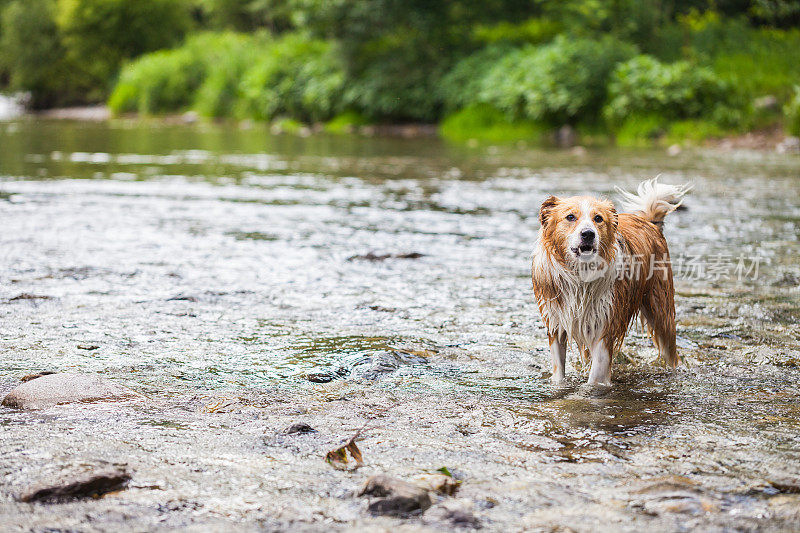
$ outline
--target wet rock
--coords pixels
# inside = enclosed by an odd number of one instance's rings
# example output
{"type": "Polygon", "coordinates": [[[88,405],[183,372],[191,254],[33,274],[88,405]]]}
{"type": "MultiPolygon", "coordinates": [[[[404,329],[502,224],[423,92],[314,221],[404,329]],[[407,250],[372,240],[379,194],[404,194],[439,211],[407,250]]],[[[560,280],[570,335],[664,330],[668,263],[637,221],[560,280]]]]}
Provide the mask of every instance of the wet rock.
{"type": "Polygon", "coordinates": [[[37,373],[26,375],[19,379],[22,383],[41,377],[47,375],[55,374],[55,372],[51,371],[45,371],[37,373]]]}
{"type": "Polygon", "coordinates": [[[77,345],[77,348],[81,350],[91,351],[96,350],[100,348],[100,346],[96,345],[77,345]]]}
{"type": "Polygon", "coordinates": [[[639,508],[652,515],[661,515],[671,513],[693,515],[701,515],[706,513],[719,511],[722,503],[717,499],[704,493],[702,489],[689,479],[678,476],[673,476],[666,478],[649,481],[631,493],[638,495],[632,502],[633,507],[639,508]]]}
{"type": "Polygon", "coordinates": [[[468,529],[480,529],[482,526],[481,521],[473,514],[471,502],[466,500],[455,500],[442,503],[432,507],[424,513],[423,518],[426,523],[447,528],[468,529]]]}
{"type": "Polygon", "coordinates": [[[378,254],[372,251],[365,254],[352,256],[347,259],[348,261],[363,260],[377,262],[386,260],[391,258],[398,259],[417,259],[425,256],[425,254],[415,252],[396,254],[378,254]]]}
{"type": "Polygon", "coordinates": [[[23,409],[40,409],[59,404],[75,402],[87,402],[101,400],[117,400],[138,397],[138,393],[122,386],[94,375],[66,373],[55,373],[32,378],[10,391],[2,401],[2,406],[23,409]]]}
{"type": "Polygon", "coordinates": [[[123,467],[107,467],[88,472],[82,473],[71,479],[62,479],[55,483],[34,487],[21,495],[18,501],[30,503],[55,503],[84,498],[96,498],[106,493],[123,489],[131,479],[130,475],[123,467]]]}
{"type": "Polygon", "coordinates": [[[315,383],[327,383],[332,381],[336,377],[332,374],[328,373],[313,373],[307,375],[306,378],[309,381],[315,383]]]}
{"type": "Polygon", "coordinates": [[[295,423],[288,427],[284,432],[284,433],[288,435],[299,434],[305,434],[318,432],[314,428],[309,425],[305,423],[295,423]]]}
{"type": "Polygon", "coordinates": [[[167,299],[167,301],[180,301],[197,302],[198,298],[194,296],[190,295],[179,294],[179,295],[174,296],[167,299]]]}
{"type": "Polygon", "coordinates": [[[800,494],[800,477],[778,476],[768,480],[768,482],[778,493],[787,494],[800,494]]]}
{"type": "Polygon", "coordinates": [[[31,293],[22,293],[18,295],[7,300],[9,302],[25,300],[45,300],[52,299],[52,296],[29,294],[31,293]]]}
{"type": "Polygon", "coordinates": [[[427,490],[402,480],[384,475],[377,475],[369,478],[357,496],[366,496],[378,498],[369,502],[368,509],[372,514],[402,517],[421,513],[431,507],[432,503],[430,496],[427,490]]]}

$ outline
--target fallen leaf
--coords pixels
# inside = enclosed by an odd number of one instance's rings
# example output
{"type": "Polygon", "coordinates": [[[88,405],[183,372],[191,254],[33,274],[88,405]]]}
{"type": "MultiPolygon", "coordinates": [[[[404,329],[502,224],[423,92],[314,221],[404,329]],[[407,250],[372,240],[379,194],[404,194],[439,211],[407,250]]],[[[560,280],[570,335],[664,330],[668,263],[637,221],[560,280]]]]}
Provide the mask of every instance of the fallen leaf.
{"type": "Polygon", "coordinates": [[[356,469],[363,465],[363,457],[361,452],[355,443],[356,435],[347,441],[343,446],[328,452],[325,457],[326,462],[335,468],[340,469],[347,469],[349,461],[348,456],[348,452],[354,463],[353,469],[356,469]]]}

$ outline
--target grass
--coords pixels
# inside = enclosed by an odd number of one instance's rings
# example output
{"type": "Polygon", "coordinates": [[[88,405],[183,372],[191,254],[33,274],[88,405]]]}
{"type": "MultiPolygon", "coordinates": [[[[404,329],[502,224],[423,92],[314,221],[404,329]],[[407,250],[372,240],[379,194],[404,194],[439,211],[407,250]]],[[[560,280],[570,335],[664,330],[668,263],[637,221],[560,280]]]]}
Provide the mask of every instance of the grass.
{"type": "Polygon", "coordinates": [[[480,141],[501,143],[518,141],[522,140],[530,142],[542,142],[549,132],[549,128],[543,124],[527,120],[510,120],[503,112],[485,104],[475,104],[450,115],[443,120],[439,129],[440,133],[445,139],[456,142],[480,141]]]}

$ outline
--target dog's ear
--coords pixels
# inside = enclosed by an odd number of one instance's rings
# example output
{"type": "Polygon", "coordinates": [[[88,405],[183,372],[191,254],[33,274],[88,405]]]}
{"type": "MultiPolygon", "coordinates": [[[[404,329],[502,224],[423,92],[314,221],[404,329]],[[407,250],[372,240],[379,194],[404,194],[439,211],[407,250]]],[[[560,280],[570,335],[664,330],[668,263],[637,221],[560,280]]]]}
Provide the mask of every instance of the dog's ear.
{"type": "Polygon", "coordinates": [[[550,217],[552,211],[560,200],[556,197],[551,195],[542,203],[539,214],[539,218],[541,227],[545,227],[550,217]]]}

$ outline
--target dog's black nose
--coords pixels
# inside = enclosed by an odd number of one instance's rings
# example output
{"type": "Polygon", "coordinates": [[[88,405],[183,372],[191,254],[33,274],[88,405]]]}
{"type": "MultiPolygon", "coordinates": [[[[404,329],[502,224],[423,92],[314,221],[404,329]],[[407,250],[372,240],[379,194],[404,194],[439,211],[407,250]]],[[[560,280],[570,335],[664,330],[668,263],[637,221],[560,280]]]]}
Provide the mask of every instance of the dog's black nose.
{"type": "Polygon", "coordinates": [[[586,242],[590,242],[594,240],[595,236],[595,232],[591,229],[585,229],[580,233],[582,241],[586,242]]]}

